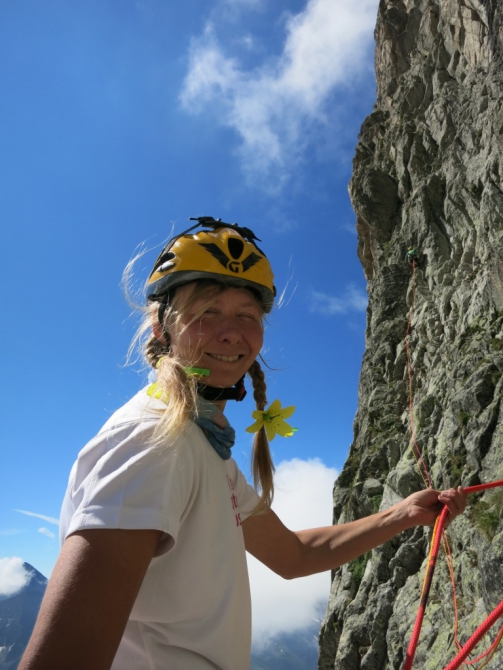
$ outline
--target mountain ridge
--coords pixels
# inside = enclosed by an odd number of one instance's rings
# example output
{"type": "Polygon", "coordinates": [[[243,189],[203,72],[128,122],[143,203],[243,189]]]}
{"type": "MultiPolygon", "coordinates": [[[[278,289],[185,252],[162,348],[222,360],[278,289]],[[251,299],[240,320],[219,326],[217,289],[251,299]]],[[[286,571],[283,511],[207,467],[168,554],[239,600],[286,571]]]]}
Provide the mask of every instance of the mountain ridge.
{"type": "Polygon", "coordinates": [[[0,667],[4,670],[14,670],[18,665],[32,632],[48,580],[35,568],[24,561],[23,566],[30,576],[26,583],[18,592],[11,596],[5,597],[0,601],[0,667]]]}

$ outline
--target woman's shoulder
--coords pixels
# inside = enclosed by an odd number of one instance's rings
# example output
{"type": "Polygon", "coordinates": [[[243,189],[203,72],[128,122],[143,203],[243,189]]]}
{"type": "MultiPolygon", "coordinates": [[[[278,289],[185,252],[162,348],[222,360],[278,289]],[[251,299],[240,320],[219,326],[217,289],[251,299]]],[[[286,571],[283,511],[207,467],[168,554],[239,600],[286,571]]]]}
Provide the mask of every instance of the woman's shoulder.
{"type": "Polygon", "coordinates": [[[89,441],[78,454],[78,461],[81,465],[85,462],[93,463],[103,458],[108,460],[117,459],[121,460],[131,458],[138,460],[151,458],[155,461],[161,453],[177,460],[180,454],[183,454],[183,460],[192,459],[198,454],[200,443],[204,443],[204,438],[198,434],[198,429],[191,421],[175,436],[162,442],[154,436],[157,425],[166,409],[166,405],[159,399],[147,393],[149,387],[145,387],[136,394],[114,413],[110,417],[98,432],[89,441]],[[189,451],[183,448],[188,440],[194,448],[189,451]]]}
{"type": "Polygon", "coordinates": [[[166,407],[161,401],[147,393],[148,387],[144,387],[128,401],[112,414],[100,430],[98,434],[123,427],[129,424],[139,424],[143,423],[150,424],[156,424],[166,407]]]}
{"type": "Polygon", "coordinates": [[[75,491],[84,483],[97,480],[123,478],[140,472],[145,473],[173,467],[183,453],[184,463],[188,457],[184,449],[180,448],[182,438],[187,439],[188,430],[183,431],[183,435],[178,436],[162,445],[155,438],[155,430],[162,412],[166,409],[163,403],[147,395],[146,388],[134,396],[112,415],[97,434],[88,441],[78,454],[70,475],[70,488],[75,491]]]}
{"type": "Polygon", "coordinates": [[[165,406],[157,400],[148,396],[146,389],[142,389],[121,407],[113,413],[102,427],[87,443],[80,451],[72,472],[77,468],[87,470],[93,468],[98,462],[104,458],[108,460],[117,459],[127,459],[136,453],[145,452],[152,450],[151,439],[163,410],[165,406]]]}

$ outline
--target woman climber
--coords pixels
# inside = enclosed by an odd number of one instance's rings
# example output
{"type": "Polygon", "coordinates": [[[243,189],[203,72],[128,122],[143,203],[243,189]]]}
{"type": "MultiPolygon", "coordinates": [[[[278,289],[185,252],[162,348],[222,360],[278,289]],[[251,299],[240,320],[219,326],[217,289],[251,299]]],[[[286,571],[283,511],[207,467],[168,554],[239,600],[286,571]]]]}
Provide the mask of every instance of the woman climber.
{"type": "Polygon", "coordinates": [[[190,229],[172,239],[162,251],[147,282],[145,319],[138,340],[157,379],[118,410],[80,453],[71,473],[61,515],[62,549],[45,594],[39,616],[18,670],[99,670],[103,669],[244,670],[250,667],[251,611],[245,549],[286,580],[336,568],[416,525],[432,525],[440,509],[447,504],[451,520],[466,507],[463,489],[445,491],[423,490],[374,515],[341,525],[293,532],[285,527],[270,507],[273,496],[273,469],[267,435],[292,433],[284,420],[292,411],[276,402],[266,411],[266,380],[257,359],[263,344],[263,316],[271,311],[275,294],[272,271],[251,230],[205,217],[190,229]],[[246,373],[251,379],[256,404],[253,452],[254,488],[248,484],[231,456],[234,434],[223,413],[228,400],[242,400],[246,373]]]}

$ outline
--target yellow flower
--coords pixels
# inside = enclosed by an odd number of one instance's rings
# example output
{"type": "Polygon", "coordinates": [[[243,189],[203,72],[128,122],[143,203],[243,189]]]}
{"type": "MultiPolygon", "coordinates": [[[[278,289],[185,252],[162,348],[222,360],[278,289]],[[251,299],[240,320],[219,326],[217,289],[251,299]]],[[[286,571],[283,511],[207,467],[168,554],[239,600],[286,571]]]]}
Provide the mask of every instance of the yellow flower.
{"type": "Polygon", "coordinates": [[[279,400],[275,400],[266,411],[256,410],[252,413],[252,417],[255,419],[255,423],[245,429],[247,432],[252,433],[258,432],[261,428],[265,428],[268,440],[272,441],[276,434],[286,437],[291,437],[296,430],[283,420],[288,418],[295,412],[295,406],[289,406],[282,409],[281,404],[279,400]]]}

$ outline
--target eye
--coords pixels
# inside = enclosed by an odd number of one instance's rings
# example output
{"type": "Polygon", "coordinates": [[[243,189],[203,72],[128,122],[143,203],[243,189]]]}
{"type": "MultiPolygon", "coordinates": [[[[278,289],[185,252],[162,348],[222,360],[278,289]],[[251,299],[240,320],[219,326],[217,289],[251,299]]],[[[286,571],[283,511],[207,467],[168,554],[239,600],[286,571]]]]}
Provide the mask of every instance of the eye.
{"type": "Polygon", "coordinates": [[[218,313],[216,309],[211,307],[210,307],[206,309],[205,309],[202,315],[202,317],[211,316],[215,315],[218,313]]]}
{"type": "Polygon", "coordinates": [[[244,313],[242,313],[241,312],[240,317],[245,319],[247,320],[258,321],[260,320],[259,315],[254,313],[248,312],[244,313]]]}

